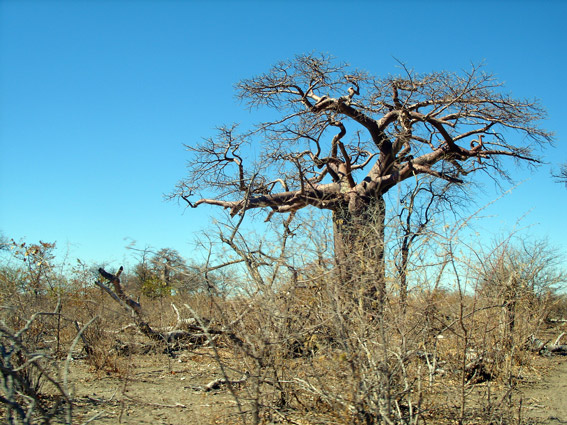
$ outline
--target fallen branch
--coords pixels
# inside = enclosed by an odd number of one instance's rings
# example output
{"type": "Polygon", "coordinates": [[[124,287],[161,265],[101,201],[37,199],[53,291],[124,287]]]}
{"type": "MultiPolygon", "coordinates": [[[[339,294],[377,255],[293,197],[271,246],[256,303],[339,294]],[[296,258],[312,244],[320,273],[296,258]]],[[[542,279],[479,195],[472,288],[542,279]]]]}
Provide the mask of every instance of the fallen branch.
{"type": "Polygon", "coordinates": [[[183,404],[179,403],[176,403],[172,405],[170,404],[165,404],[149,402],[144,401],[127,395],[123,394],[123,397],[127,399],[136,403],[154,407],[173,408],[187,408],[187,406],[183,404]]]}
{"type": "Polygon", "coordinates": [[[559,344],[560,340],[566,333],[562,333],[557,338],[554,343],[550,344],[550,340],[546,342],[540,339],[536,338],[532,335],[528,342],[531,347],[533,351],[537,351],[541,355],[547,355],[551,354],[560,355],[567,355],[567,345],[563,345],[559,344]]]}
{"type": "Polygon", "coordinates": [[[120,276],[123,271],[123,267],[121,266],[117,273],[114,275],[105,271],[105,270],[99,267],[99,273],[113,285],[114,290],[99,280],[94,283],[106,292],[125,309],[130,312],[135,321],[137,327],[144,335],[153,340],[158,341],[163,340],[164,336],[153,330],[149,324],[143,319],[141,305],[125,294],[121,285],[120,276]]]}
{"type": "Polygon", "coordinates": [[[196,391],[208,392],[214,390],[220,389],[221,385],[240,385],[246,382],[250,376],[249,372],[247,370],[240,379],[236,380],[229,380],[225,378],[219,378],[214,380],[210,382],[204,386],[198,386],[184,387],[186,388],[190,388],[196,391]]]}
{"type": "Polygon", "coordinates": [[[174,327],[163,330],[153,328],[144,317],[141,304],[125,294],[120,281],[120,276],[123,271],[123,267],[121,267],[116,274],[110,273],[101,268],[99,270],[100,275],[108,281],[112,286],[98,280],[94,283],[108,294],[131,315],[134,320],[136,326],[141,333],[153,341],[166,343],[168,352],[184,348],[182,342],[192,345],[200,345],[207,341],[207,334],[219,334],[223,333],[222,331],[203,328],[210,322],[196,319],[182,319],[177,308],[172,303],[172,307],[175,311],[177,315],[177,322],[174,327]]]}

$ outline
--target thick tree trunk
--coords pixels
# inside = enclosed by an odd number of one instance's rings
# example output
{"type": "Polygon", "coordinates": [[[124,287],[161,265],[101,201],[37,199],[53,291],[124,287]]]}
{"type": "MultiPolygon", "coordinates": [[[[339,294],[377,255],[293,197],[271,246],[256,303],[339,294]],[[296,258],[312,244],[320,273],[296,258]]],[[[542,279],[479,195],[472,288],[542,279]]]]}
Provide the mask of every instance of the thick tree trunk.
{"type": "Polygon", "coordinates": [[[386,291],[385,274],[385,257],[384,253],[385,241],[385,202],[381,196],[374,198],[360,199],[356,208],[352,208],[352,203],[334,211],[333,216],[334,232],[335,258],[338,266],[342,284],[351,287],[361,309],[367,312],[381,312],[384,303],[386,291]]]}

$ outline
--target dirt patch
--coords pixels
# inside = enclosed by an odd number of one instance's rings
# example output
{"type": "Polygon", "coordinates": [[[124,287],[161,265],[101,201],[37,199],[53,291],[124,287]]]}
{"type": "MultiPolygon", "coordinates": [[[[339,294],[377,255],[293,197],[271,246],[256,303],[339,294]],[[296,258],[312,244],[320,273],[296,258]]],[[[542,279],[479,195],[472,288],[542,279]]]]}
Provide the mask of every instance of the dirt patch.
{"type": "MultiPolygon", "coordinates": [[[[174,359],[164,355],[137,355],[130,358],[121,376],[94,374],[84,362],[76,361],[73,366],[72,373],[76,397],[75,411],[76,421],[80,423],[96,416],[95,424],[158,424],[179,425],[239,423],[236,402],[226,387],[211,391],[198,390],[213,379],[221,377],[220,371],[204,351],[197,354],[184,354],[174,359]]],[[[567,357],[542,359],[538,367],[547,370],[522,388],[523,408],[523,418],[526,424],[551,425],[567,424],[567,357]]]]}
{"type": "Polygon", "coordinates": [[[545,372],[539,381],[525,387],[522,392],[524,396],[525,417],[533,423],[549,425],[567,424],[567,357],[560,357],[550,359],[551,364],[549,370],[545,372]]]}
{"type": "Polygon", "coordinates": [[[233,417],[236,423],[238,414],[234,399],[226,388],[205,392],[194,388],[205,385],[213,379],[221,376],[214,364],[201,355],[185,355],[172,359],[165,355],[131,356],[121,376],[110,375],[96,376],[83,361],[76,361],[71,371],[75,390],[75,416],[78,424],[97,416],[92,423],[101,424],[205,424],[226,423],[227,418],[233,417]]]}

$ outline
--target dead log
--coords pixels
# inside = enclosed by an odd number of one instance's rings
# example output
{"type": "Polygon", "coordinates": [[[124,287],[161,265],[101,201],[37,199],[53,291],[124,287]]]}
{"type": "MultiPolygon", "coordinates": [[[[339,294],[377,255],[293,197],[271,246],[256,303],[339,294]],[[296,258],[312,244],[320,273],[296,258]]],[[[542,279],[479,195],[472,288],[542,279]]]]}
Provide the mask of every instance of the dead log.
{"type": "Polygon", "coordinates": [[[560,344],[560,341],[565,334],[566,333],[561,333],[558,337],[553,343],[550,343],[550,340],[544,341],[532,335],[528,340],[528,344],[531,348],[533,352],[534,351],[541,355],[567,355],[567,345],[563,344],[560,344]]]}
{"type": "Polygon", "coordinates": [[[567,345],[557,345],[551,344],[546,347],[546,350],[553,354],[560,355],[567,355],[567,345]]]}
{"type": "Polygon", "coordinates": [[[141,304],[125,294],[120,280],[120,276],[123,271],[123,267],[121,267],[116,274],[110,273],[101,268],[99,270],[100,275],[108,281],[113,287],[98,280],[94,283],[108,294],[131,315],[138,330],[152,341],[166,343],[168,350],[178,350],[184,348],[184,345],[202,345],[207,339],[207,334],[218,334],[220,331],[203,328],[202,323],[209,324],[208,320],[181,320],[176,307],[175,309],[178,315],[178,324],[170,330],[162,330],[154,329],[144,317],[141,304]]]}

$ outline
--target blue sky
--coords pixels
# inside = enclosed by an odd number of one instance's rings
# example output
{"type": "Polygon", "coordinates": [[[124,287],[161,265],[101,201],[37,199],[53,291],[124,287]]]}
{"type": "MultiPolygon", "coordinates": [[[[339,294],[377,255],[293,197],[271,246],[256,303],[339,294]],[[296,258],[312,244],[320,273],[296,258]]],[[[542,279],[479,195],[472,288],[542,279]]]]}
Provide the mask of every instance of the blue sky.
{"type": "MultiPolygon", "coordinates": [[[[87,261],[119,263],[132,254],[124,248],[133,240],[138,246],[171,247],[191,257],[193,240],[219,211],[207,207],[194,210],[162,199],[184,175],[189,156],[184,147],[214,134],[214,127],[224,123],[254,123],[255,117],[234,98],[234,83],[266,71],[275,62],[311,51],[327,53],[379,76],[399,71],[397,59],[419,72],[469,69],[471,63],[484,63],[487,71],[495,73],[515,97],[540,99],[550,115],[542,125],[556,133],[556,147],[541,153],[548,164],[533,172],[514,168],[512,175],[524,184],[486,210],[482,229],[491,234],[512,228],[518,219],[531,235],[549,238],[552,243],[567,251],[566,209],[567,188],[553,182],[549,172],[567,159],[567,146],[562,142],[567,132],[564,110],[567,33],[564,20],[567,15],[567,1],[414,1],[232,1],[0,1],[0,231],[9,238],[57,242],[60,251],[87,261]]],[[[478,195],[478,206],[499,196],[490,182],[478,195]]]]}

